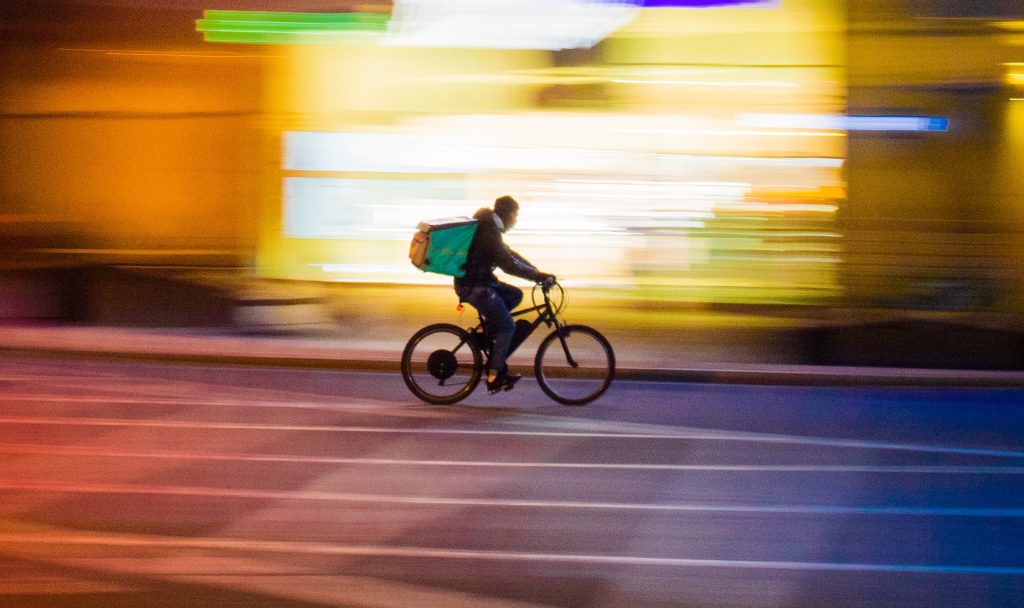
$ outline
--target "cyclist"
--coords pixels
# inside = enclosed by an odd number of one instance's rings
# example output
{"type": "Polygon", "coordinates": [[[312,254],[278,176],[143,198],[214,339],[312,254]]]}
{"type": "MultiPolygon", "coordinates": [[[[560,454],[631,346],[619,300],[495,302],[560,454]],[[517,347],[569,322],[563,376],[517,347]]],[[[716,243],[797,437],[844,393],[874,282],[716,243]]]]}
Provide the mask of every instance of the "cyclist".
{"type": "Polygon", "coordinates": [[[454,288],[461,302],[469,302],[496,331],[491,357],[491,367],[487,380],[488,391],[492,393],[511,389],[520,378],[519,374],[510,373],[506,361],[515,330],[515,325],[510,313],[522,301],[523,293],[519,288],[499,281],[494,273],[495,268],[501,268],[505,273],[540,283],[555,281],[555,275],[542,272],[504,243],[503,234],[515,225],[520,205],[513,197],[506,195],[496,199],[492,208],[481,208],[473,215],[478,221],[478,227],[468,252],[464,277],[455,279],[454,288]]]}

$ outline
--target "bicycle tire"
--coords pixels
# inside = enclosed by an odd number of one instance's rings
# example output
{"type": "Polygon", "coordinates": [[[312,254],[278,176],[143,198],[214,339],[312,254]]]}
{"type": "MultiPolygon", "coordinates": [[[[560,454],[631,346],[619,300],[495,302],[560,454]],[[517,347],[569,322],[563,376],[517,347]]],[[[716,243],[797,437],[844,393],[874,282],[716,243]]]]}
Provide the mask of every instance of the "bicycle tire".
{"type": "Polygon", "coordinates": [[[562,347],[558,329],[545,337],[538,348],[534,364],[535,376],[543,392],[555,401],[567,405],[586,405],[601,396],[610,386],[615,374],[615,355],[610,343],[600,332],[588,326],[580,325],[567,325],[560,328],[571,355],[579,367],[569,365],[562,347]]]}
{"type": "Polygon", "coordinates": [[[469,334],[465,329],[451,324],[439,323],[422,328],[411,337],[404,348],[401,361],[401,372],[405,384],[414,395],[425,402],[436,405],[451,405],[467,397],[474,391],[480,380],[483,368],[481,350],[469,339],[469,334]]]}

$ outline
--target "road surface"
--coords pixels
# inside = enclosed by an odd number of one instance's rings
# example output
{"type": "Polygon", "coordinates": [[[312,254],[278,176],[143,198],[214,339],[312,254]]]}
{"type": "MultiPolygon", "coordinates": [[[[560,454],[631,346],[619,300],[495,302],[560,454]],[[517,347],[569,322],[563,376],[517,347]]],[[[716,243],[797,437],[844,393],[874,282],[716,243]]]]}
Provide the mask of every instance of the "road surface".
{"type": "Polygon", "coordinates": [[[0,361],[0,607],[187,606],[504,607],[947,607],[1024,606],[1024,391],[985,389],[886,389],[617,382],[604,398],[582,409],[550,402],[528,377],[512,392],[490,397],[481,389],[462,405],[438,407],[415,402],[396,374],[17,358],[0,361]]]}

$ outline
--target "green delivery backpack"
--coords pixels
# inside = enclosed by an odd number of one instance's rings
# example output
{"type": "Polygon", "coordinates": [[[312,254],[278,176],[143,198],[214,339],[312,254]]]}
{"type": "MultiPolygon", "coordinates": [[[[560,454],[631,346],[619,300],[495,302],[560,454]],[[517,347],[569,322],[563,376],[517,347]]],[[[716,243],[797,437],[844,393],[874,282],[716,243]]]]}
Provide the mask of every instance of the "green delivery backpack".
{"type": "Polygon", "coordinates": [[[409,256],[413,265],[423,271],[458,277],[465,276],[465,265],[469,249],[477,229],[477,220],[471,217],[462,216],[420,222],[410,244],[409,256]]]}

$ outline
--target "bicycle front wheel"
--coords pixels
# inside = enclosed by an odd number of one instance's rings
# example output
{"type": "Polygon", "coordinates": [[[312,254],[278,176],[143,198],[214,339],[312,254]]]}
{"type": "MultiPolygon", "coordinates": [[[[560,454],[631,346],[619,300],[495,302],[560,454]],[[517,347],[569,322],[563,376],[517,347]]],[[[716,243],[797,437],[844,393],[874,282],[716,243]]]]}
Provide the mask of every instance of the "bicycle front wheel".
{"type": "Polygon", "coordinates": [[[410,338],[402,354],[401,371],[403,379],[412,393],[429,404],[443,405],[456,403],[471,394],[479,382],[482,371],[482,357],[479,348],[471,342],[468,331],[451,324],[434,324],[420,330],[410,338]]]}
{"type": "Polygon", "coordinates": [[[600,397],[610,387],[615,371],[615,357],[611,346],[604,336],[594,329],[584,325],[567,325],[547,336],[539,346],[534,365],[536,378],[542,390],[552,399],[565,405],[584,405],[600,397]]]}

